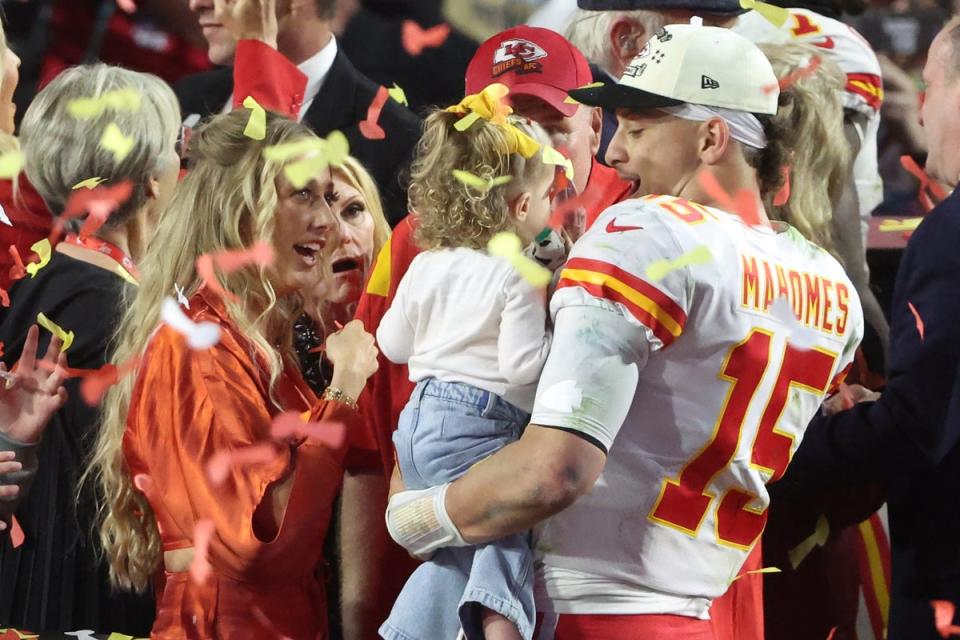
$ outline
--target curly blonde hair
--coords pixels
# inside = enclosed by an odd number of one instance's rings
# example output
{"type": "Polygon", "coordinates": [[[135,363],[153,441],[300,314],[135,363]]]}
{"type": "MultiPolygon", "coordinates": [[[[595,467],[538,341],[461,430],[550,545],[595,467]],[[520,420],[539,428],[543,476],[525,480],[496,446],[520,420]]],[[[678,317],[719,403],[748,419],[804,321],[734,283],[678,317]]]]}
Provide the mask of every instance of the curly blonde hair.
{"type": "MultiPolygon", "coordinates": [[[[157,230],[138,266],[141,272],[140,286],[125,301],[126,310],[115,337],[114,363],[125,362],[144,352],[159,321],[163,300],[174,292],[175,285],[182,285],[189,297],[202,285],[194,264],[201,254],[248,247],[258,241],[272,239],[278,199],[276,181],[285,164],[264,159],[264,148],[316,137],[307,127],[268,111],[266,139],[257,142],[244,135],[250,112],[241,110],[211,119],[191,139],[191,170],[177,189],[167,209],[161,215],[157,230]]],[[[136,376],[127,376],[110,390],[104,402],[102,424],[92,459],[81,482],[91,479],[97,482],[101,545],[108,558],[111,583],[120,588],[144,591],[162,556],[162,546],[154,515],[144,495],[135,489],[123,457],[122,444],[136,376]]],[[[250,342],[251,349],[269,362],[271,389],[281,376],[284,361],[293,362],[292,327],[302,305],[297,296],[278,298],[265,267],[250,265],[225,276],[218,275],[222,286],[237,297],[237,302],[224,301],[231,319],[250,342]]]]}
{"type": "Polygon", "coordinates": [[[850,169],[851,155],[843,130],[843,109],[840,97],[845,85],[845,76],[836,64],[818,53],[815,47],[799,44],[780,45],[760,45],[779,78],[794,74],[798,78],[783,92],[790,100],[782,100],[776,118],[784,130],[782,141],[790,154],[790,197],[783,206],[773,206],[774,193],[766,193],[765,206],[771,218],[789,223],[807,239],[836,255],[831,229],[834,204],[838,202],[850,169]],[[819,67],[811,73],[802,72],[819,55],[819,67]]]}
{"type": "MultiPolygon", "coordinates": [[[[528,160],[518,153],[509,153],[509,140],[502,127],[481,118],[464,131],[457,131],[454,126],[461,116],[445,111],[436,111],[427,117],[411,168],[411,179],[408,191],[409,205],[420,221],[414,239],[424,249],[464,247],[484,250],[490,238],[502,231],[513,231],[517,228],[509,213],[509,201],[530,186],[531,181],[542,179],[555,167],[542,162],[542,148],[528,160]],[[468,172],[483,180],[506,176],[512,177],[509,183],[486,190],[467,185],[454,177],[453,170],[468,172]]],[[[507,120],[544,147],[550,144],[548,136],[537,123],[510,115],[507,120]]]]}

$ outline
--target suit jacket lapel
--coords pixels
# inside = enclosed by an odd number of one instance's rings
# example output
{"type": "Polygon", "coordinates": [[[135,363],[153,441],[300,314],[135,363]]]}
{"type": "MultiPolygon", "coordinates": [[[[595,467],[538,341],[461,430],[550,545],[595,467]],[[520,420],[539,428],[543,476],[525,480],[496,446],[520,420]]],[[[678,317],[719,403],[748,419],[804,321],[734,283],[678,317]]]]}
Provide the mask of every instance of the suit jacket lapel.
{"type": "Polygon", "coordinates": [[[334,130],[344,130],[355,125],[360,118],[356,118],[356,93],[357,75],[356,70],[341,50],[339,50],[320,90],[303,119],[319,136],[325,137],[334,130]]]}

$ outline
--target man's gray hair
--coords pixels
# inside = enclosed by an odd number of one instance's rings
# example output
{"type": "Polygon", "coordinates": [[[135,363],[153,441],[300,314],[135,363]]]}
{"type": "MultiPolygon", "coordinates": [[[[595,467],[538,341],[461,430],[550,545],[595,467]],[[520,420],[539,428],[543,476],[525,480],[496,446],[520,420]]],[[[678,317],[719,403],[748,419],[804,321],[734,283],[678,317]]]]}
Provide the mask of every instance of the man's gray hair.
{"type": "Polygon", "coordinates": [[[109,226],[121,224],[148,202],[147,186],[149,179],[161,171],[175,168],[161,166],[162,161],[170,162],[170,153],[180,128],[179,110],[176,98],[167,84],[158,77],[104,64],[75,66],[62,72],[35,97],[25,114],[21,127],[21,141],[25,156],[25,174],[55,215],[60,215],[76,184],[91,178],[100,178],[113,185],[129,180],[133,185],[132,196],[110,217],[109,226]],[[134,90],[140,97],[140,107],[135,110],[107,107],[94,117],[78,118],[70,113],[70,104],[81,98],[99,98],[111,91],[134,90]],[[107,127],[112,124],[134,142],[130,151],[119,161],[100,142],[107,127]]]}
{"type": "Polygon", "coordinates": [[[597,65],[610,75],[617,75],[618,66],[610,42],[610,31],[613,25],[618,19],[625,18],[643,25],[649,37],[666,25],[666,17],[662,12],[646,10],[604,11],[593,11],[578,9],[572,17],[565,34],[566,38],[578,48],[589,61],[597,65]]]}

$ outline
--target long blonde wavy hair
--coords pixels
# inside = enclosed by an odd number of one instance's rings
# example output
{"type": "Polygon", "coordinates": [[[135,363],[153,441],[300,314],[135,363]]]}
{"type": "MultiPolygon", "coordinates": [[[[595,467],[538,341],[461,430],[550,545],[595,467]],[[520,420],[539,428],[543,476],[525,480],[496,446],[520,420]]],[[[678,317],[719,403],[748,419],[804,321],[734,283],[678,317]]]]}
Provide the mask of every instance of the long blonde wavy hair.
{"type": "Polygon", "coordinates": [[[767,194],[765,205],[771,218],[789,223],[807,239],[836,255],[830,226],[834,207],[839,200],[853,160],[843,132],[843,109],[840,97],[845,85],[845,76],[838,66],[809,44],[761,45],[779,79],[792,74],[797,79],[786,91],[793,99],[781,102],[776,120],[783,124],[784,135],[782,141],[790,153],[790,197],[784,206],[773,206],[774,193],[767,194]],[[819,55],[821,65],[812,73],[804,72],[814,57],[819,55]]]}
{"type": "MultiPolygon", "coordinates": [[[[241,110],[214,118],[194,135],[190,144],[191,169],[173,196],[140,263],[141,283],[126,303],[126,311],[116,334],[115,363],[126,362],[144,352],[159,321],[163,299],[174,294],[175,285],[183,286],[188,297],[202,285],[194,265],[198,257],[205,253],[246,248],[258,241],[272,239],[275,213],[279,199],[275,183],[284,164],[264,159],[264,148],[316,137],[306,126],[268,112],[266,138],[258,142],[244,135],[250,111],[241,110]]],[[[101,545],[109,560],[111,582],[117,587],[143,591],[163,554],[155,517],[145,497],[135,489],[123,459],[122,444],[135,378],[128,375],[110,390],[103,405],[103,419],[94,453],[84,478],[97,482],[101,545]]],[[[302,303],[297,296],[278,298],[265,267],[250,265],[227,276],[218,275],[221,285],[239,298],[237,303],[225,301],[230,318],[252,345],[251,357],[268,361],[271,387],[279,380],[285,361],[293,362],[291,332],[302,303]]]]}
{"type": "Polygon", "coordinates": [[[489,239],[501,231],[514,231],[516,226],[509,214],[508,201],[529,186],[531,181],[542,178],[555,167],[542,162],[542,147],[549,146],[549,138],[539,124],[516,116],[509,116],[508,121],[541,145],[541,150],[527,160],[519,153],[509,153],[509,139],[503,128],[481,117],[465,131],[457,131],[454,126],[460,118],[458,114],[437,110],[426,118],[423,133],[411,165],[411,178],[408,190],[409,205],[420,221],[414,239],[424,249],[464,247],[485,250],[489,239]],[[454,177],[453,170],[464,171],[484,180],[505,176],[511,176],[511,182],[483,191],[463,183],[454,177]]]}

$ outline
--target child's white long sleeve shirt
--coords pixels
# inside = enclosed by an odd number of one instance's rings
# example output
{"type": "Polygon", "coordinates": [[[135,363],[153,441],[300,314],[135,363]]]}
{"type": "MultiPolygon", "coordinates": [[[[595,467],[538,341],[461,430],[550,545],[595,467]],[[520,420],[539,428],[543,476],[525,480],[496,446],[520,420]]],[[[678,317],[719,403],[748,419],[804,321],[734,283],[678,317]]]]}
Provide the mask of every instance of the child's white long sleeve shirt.
{"type": "Polygon", "coordinates": [[[394,300],[377,329],[377,340],[382,353],[394,363],[408,364],[411,380],[415,382],[431,377],[450,382],[463,382],[494,393],[528,412],[532,409],[536,385],[550,347],[545,294],[526,282],[506,260],[473,249],[458,248],[428,251],[416,256],[400,283],[394,300]]]}

